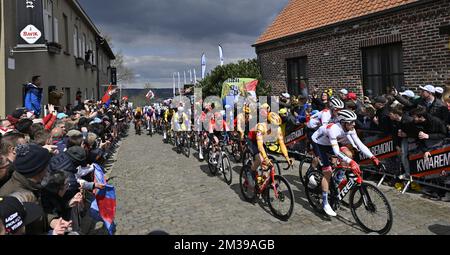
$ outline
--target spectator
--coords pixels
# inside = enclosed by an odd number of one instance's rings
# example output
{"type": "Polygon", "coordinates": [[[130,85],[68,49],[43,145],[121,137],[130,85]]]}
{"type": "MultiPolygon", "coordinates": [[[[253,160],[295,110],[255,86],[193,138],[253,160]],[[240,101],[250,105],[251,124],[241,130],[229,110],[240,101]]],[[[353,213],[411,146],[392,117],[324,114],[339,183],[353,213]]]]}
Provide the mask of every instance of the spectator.
{"type": "Polygon", "coordinates": [[[9,161],[12,162],[16,159],[16,154],[15,150],[16,146],[26,144],[25,136],[23,134],[16,132],[10,132],[2,137],[1,141],[0,152],[2,155],[6,156],[9,161]]]}
{"type": "Polygon", "coordinates": [[[436,99],[441,100],[443,99],[444,89],[441,87],[436,87],[435,90],[436,91],[435,95],[436,99]]]}
{"type": "Polygon", "coordinates": [[[69,148],[73,146],[81,146],[83,141],[83,135],[80,131],[76,130],[71,130],[67,133],[68,139],[67,144],[67,148],[69,148]]]}
{"type": "MultiPolygon", "coordinates": [[[[17,157],[14,162],[15,170],[11,178],[0,190],[0,196],[10,195],[18,198],[23,203],[28,202],[37,204],[42,208],[41,199],[41,183],[47,173],[47,167],[51,157],[47,150],[40,146],[30,144],[32,145],[21,145],[16,148],[17,157]]],[[[57,229],[63,226],[69,227],[70,223],[57,220],[49,214],[49,218],[44,217],[33,223],[26,230],[28,234],[40,234],[47,233],[50,227],[54,229],[57,229]]]]}
{"type": "Polygon", "coordinates": [[[33,123],[30,128],[30,136],[31,140],[34,140],[35,138],[35,134],[40,131],[43,130],[44,130],[44,126],[42,124],[38,123],[33,123]]]}
{"type": "Polygon", "coordinates": [[[327,92],[323,92],[320,99],[318,98],[312,98],[312,108],[315,110],[321,111],[328,107],[329,102],[330,98],[329,94],[327,92]]]}
{"type": "Polygon", "coordinates": [[[27,84],[25,88],[25,106],[27,110],[32,111],[34,112],[35,116],[39,117],[41,113],[41,103],[43,90],[41,87],[41,81],[40,76],[33,76],[32,79],[32,83],[27,84]]]}
{"type": "Polygon", "coordinates": [[[44,215],[42,209],[37,205],[33,203],[21,203],[17,198],[10,196],[6,196],[4,197],[0,197],[0,236],[5,235],[22,235],[26,234],[26,226],[38,220],[44,215]]]}
{"type": "Polygon", "coordinates": [[[21,133],[25,134],[29,136],[31,132],[31,126],[33,125],[33,121],[29,119],[21,119],[16,125],[16,129],[21,133]]]}
{"type": "Polygon", "coordinates": [[[399,103],[403,105],[403,110],[406,112],[408,112],[414,109],[415,109],[415,100],[416,102],[418,98],[412,90],[407,90],[403,92],[399,93],[395,90],[396,89],[392,90],[392,94],[394,97],[399,103]]]}
{"type": "Polygon", "coordinates": [[[52,141],[50,132],[44,129],[37,132],[36,133],[32,142],[33,143],[41,146],[52,145],[52,141]]]}
{"type": "Polygon", "coordinates": [[[10,162],[5,155],[1,155],[0,153],[0,188],[9,180],[12,174],[12,171],[9,170],[11,169],[10,167],[11,163],[10,162]]]}
{"type": "Polygon", "coordinates": [[[388,101],[384,96],[380,96],[374,99],[374,107],[376,110],[376,114],[373,120],[374,123],[377,129],[378,130],[387,134],[391,134],[392,130],[392,126],[390,121],[389,120],[389,113],[388,111],[389,109],[387,105],[388,101]]]}
{"type": "Polygon", "coordinates": [[[53,86],[49,88],[50,92],[49,93],[49,104],[54,105],[57,111],[63,111],[60,101],[63,97],[64,96],[64,92],[60,91],[57,90],[55,86],[53,86]]]}
{"type": "Polygon", "coordinates": [[[349,93],[347,89],[343,89],[339,91],[338,95],[340,99],[344,102],[346,102],[348,99],[348,95],[349,93]]]}
{"type": "Polygon", "coordinates": [[[447,133],[447,129],[443,122],[431,115],[427,113],[425,109],[421,108],[418,108],[410,112],[410,114],[413,118],[414,124],[418,125],[419,131],[417,139],[419,139],[418,143],[420,151],[428,153],[426,154],[430,156],[429,152],[433,150],[437,149],[443,145],[443,141],[446,137],[447,133]]]}

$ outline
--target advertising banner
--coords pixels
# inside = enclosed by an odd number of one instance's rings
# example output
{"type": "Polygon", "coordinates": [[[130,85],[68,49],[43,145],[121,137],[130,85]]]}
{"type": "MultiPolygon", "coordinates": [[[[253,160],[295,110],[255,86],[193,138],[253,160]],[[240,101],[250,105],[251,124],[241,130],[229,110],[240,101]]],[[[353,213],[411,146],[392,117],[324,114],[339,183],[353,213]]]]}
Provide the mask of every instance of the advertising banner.
{"type": "Polygon", "coordinates": [[[17,10],[16,15],[16,28],[18,40],[18,46],[41,46],[45,45],[44,26],[43,13],[43,9],[42,0],[16,0],[16,6],[17,10]]]}
{"type": "Polygon", "coordinates": [[[418,177],[433,178],[440,177],[443,172],[450,172],[450,147],[446,147],[441,149],[437,150],[431,152],[431,157],[425,158],[423,154],[411,156],[409,157],[410,161],[410,172],[413,177],[418,177]]]}
{"type": "MultiPolygon", "coordinates": [[[[398,156],[401,153],[396,150],[396,149],[394,145],[394,141],[392,137],[390,136],[385,138],[366,144],[367,146],[374,155],[375,156],[380,160],[398,156]]],[[[360,164],[364,165],[368,164],[372,164],[372,163],[371,159],[368,159],[364,154],[360,152],[360,160],[361,160],[360,164]]]]}

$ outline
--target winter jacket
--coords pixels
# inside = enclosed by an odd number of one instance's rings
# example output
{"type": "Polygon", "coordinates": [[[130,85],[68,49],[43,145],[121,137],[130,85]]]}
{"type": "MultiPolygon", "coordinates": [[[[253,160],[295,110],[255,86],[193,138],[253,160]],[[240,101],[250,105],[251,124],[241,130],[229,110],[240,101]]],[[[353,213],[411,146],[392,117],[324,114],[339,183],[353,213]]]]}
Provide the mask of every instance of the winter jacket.
{"type": "MultiPolygon", "coordinates": [[[[25,202],[35,203],[42,207],[41,196],[41,185],[33,182],[17,172],[14,172],[11,178],[0,190],[0,196],[13,196],[23,203],[25,202]]],[[[51,214],[49,214],[42,217],[29,225],[26,226],[26,233],[29,235],[37,235],[46,234],[49,230],[49,222],[57,217],[51,214]]]]}
{"type": "Polygon", "coordinates": [[[43,89],[36,86],[36,85],[29,83],[31,84],[27,84],[25,88],[26,92],[25,97],[25,107],[30,111],[34,111],[35,116],[39,117],[41,113],[41,103],[43,91],[43,89]]]}
{"type": "Polygon", "coordinates": [[[427,107],[427,103],[423,98],[419,98],[411,100],[410,100],[400,97],[397,96],[396,98],[399,102],[405,106],[407,110],[411,109],[416,108],[419,106],[421,106],[427,109],[427,113],[437,118],[445,124],[447,124],[447,122],[449,118],[449,112],[448,107],[442,100],[436,99],[435,99],[431,105],[432,106],[427,107]]]}

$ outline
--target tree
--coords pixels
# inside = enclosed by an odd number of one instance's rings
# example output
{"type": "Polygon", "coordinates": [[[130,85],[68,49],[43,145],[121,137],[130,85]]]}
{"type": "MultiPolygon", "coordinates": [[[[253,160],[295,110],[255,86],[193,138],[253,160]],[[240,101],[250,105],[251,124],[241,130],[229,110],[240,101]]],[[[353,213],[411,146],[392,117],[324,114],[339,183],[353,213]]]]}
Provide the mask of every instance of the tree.
{"type": "MultiPolygon", "coordinates": [[[[134,71],[130,68],[125,65],[124,60],[124,56],[121,50],[119,50],[115,55],[116,59],[111,61],[111,66],[116,67],[117,69],[117,83],[120,84],[128,84],[133,82],[136,76],[134,71]]],[[[107,35],[106,34],[103,38],[107,41],[112,50],[113,48],[114,50],[114,45],[113,45],[111,36],[107,35]]]]}
{"type": "Polygon", "coordinates": [[[256,59],[249,60],[239,60],[238,62],[216,67],[210,74],[206,76],[204,80],[200,81],[199,83],[202,88],[203,96],[221,96],[222,86],[223,82],[230,78],[254,78],[258,80],[259,84],[257,88],[257,95],[263,96],[264,95],[268,95],[270,92],[270,87],[266,85],[262,79],[262,77],[258,63],[256,59]]]}

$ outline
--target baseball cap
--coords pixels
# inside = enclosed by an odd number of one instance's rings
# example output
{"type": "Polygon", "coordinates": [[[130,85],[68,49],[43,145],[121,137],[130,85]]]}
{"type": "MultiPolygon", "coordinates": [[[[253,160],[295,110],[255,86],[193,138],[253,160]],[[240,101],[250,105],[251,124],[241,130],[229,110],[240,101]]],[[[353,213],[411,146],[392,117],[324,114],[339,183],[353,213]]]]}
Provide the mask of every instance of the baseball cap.
{"type": "Polygon", "coordinates": [[[432,85],[427,85],[423,87],[421,86],[419,87],[420,89],[426,91],[430,93],[433,93],[433,95],[436,91],[435,87],[432,85]]]}
{"type": "Polygon", "coordinates": [[[444,93],[444,89],[441,87],[435,87],[435,89],[436,93],[443,94],[444,93]]]}
{"type": "Polygon", "coordinates": [[[29,224],[39,219],[43,214],[43,209],[36,204],[32,203],[21,203],[17,198],[13,197],[0,197],[0,220],[5,226],[6,233],[13,234],[17,232],[20,228],[29,224]]]}
{"type": "Polygon", "coordinates": [[[346,89],[342,89],[341,91],[340,89],[340,93],[345,94],[343,95],[347,95],[349,93],[346,89]]]}
{"type": "Polygon", "coordinates": [[[57,115],[57,119],[61,120],[62,119],[69,117],[69,116],[64,113],[58,113],[57,115]]]}
{"type": "Polygon", "coordinates": [[[290,99],[290,94],[288,93],[283,93],[282,96],[283,97],[287,99],[290,99]]]}
{"type": "Polygon", "coordinates": [[[354,92],[348,94],[348,99],[353,100],[357,100],[357,96],[356,93],[352,93],[354,92]]]}
{"type": "Polygon", "coordinates": [[[414,98],[415,96],[414,92],[410,90],[406,90],[406,91],[399,93],[400,95],[405,96],[410,98],[414,98]]]}

